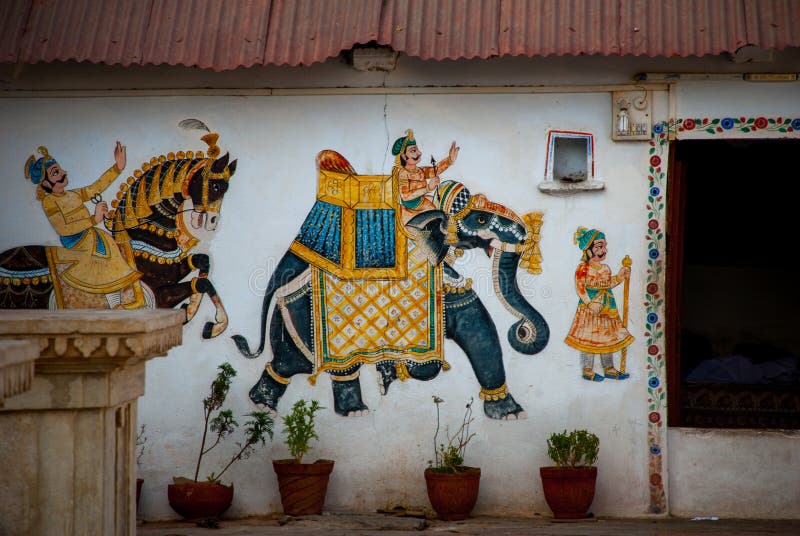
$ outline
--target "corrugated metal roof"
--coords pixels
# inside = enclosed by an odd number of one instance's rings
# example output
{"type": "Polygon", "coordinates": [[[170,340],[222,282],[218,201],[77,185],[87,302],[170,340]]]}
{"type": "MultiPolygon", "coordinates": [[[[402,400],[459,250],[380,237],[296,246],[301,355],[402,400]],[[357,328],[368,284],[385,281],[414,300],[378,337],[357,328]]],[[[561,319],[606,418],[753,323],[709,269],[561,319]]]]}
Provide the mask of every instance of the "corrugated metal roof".
{"type": "Polygon", "coordinates": [[[176,64],[223,70],[254,65],[308,65],[336,55],[358,43],[379,42],[411,56],[435,60],[516,55],[534,56],[595,54],[610,55],[687,56],[732,52],[746,44],[778,49],[800,45],[800,0],[235,0],[0,0],[0,61],[26,63],[73,60],[112,64],[176,64]]]}
{"type": "Polygon", "coordinates": [[[502,4],[500,43],[501,54],[534,56],[596,54],[619,54],[619,0],[504,0],[502,4]]]}
{"type": "Polygon", "coordinates": [[[744,5],[742,0],[637,0],[621,3],[620,20],[620,54],[681,56],[698,56],[734,51],[748,43],[746,32],[744,5]]]}
{"type": "Polygon", "coordinates": [[[19,45],[25,29],[31,7],[30,0],[10,0],[8,1],[0,2],[0,62],[17,62],[19,53],[19,45]]]}
{"type": "Polygon", "coordinates": [[[800,1],[794,0],[772,0],[766,2],[762,0],[744,0],[748,42],[757,44],[763,48],[769,48],[782,49],[789,46],[798,46],[798,36],[800,21],[800,1]]]}
{"type": "Polygon", "coordinates": [[[138,2],[127,0],[81,1],[35,0],[30,7],[25,33],[20,41],[18,61],[27,63],[74,60],[127,65],[141,62],[141,48],[150,11],[150,2],[138,2]]]}
{"type": "Polygon", "coordinates": [[[381,2],[374,0],[273,0],[273,5],[265,51],[266,63],[278,65],[308,65],[338,55],[341,51],[351,49],[354,44],[365,43],[376,40],[378,36],[377,30],[381,11],[381,2]]]}
{"type": "Polygon", "coordinates": [[[153,2],[144,42],[142,63],[182,65],[221,70],[227,70],[264,63],[264,53],[271,6],[277,1],[263,0],[241,0],[231,1],[209,0],[158,0],[153,2]]]}
{"type": "Polygon", "coordinates": [[[476,57],[485,58],[500,54],[498,41],[501,0],[386,0],[380,22],[380,30],[379,43],[390,46],[395,50],[424,59],[434,59],[438,60],[476,57]]]}

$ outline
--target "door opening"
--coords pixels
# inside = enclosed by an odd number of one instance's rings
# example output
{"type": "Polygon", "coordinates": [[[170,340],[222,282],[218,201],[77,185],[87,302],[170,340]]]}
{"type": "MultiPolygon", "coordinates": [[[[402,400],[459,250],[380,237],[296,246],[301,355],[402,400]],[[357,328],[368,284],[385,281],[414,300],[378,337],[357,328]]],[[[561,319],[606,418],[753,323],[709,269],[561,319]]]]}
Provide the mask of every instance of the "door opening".
{"type": "Polygon", "coordinates": [[[682,140],[671,143],[668,206],[667,270],[667,352],[669,407],[669,425],[720,428],[800,428],[800,272],[796,258],[800,257],[800,141],[794,140],[682,140]]]}

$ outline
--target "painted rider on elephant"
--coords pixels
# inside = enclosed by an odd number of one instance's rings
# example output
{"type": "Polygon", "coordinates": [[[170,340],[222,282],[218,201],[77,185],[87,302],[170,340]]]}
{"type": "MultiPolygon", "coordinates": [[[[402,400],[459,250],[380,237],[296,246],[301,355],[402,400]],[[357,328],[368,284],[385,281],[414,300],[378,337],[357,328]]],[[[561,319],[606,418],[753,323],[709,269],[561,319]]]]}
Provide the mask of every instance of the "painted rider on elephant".
{"type": "Polygon", "coordinates": [[[451,145],[448,156],[433,166],[418,166],[422,156],[421,152],[413,135],[413,131],[409,129],[404,137],[398,138],[393,144],[392,153],[395,157],[395,165],[391,173],[397,177],[402,211],[402,219],[404,224],[411,220],[414,216],[424,211],[437,209],[432,198],[440,182],[439,175],[452,165],[456,160],[460,149],[454,140],[451,145]]]}
{"type": "Polygon", "coordinates": [[[39,147],[41,158],[29,157],[25,165],[25,176],[37,186],[37,196],[48,219],[59,236],[63,248],[56,248],[58,264],[67,263],[68,267],[59,273],[59,277],[78,290],[93,294],[107,294],[132,286],[134,296],[133,301],[121,304],[122,308],[137,308],[144,305],[145,301],[139,280],[142,274],[134,268],[132,259],[126,259],[111,235],[107,231],[97,228],[96,224],[102,222],[108,211],[107,203],[101,200],[100,195],[120,174],[126,163],[126,149],[117,141],[114,152],[114,165],[103,173],[93,184],[82,188],[67,190],[68,178],[66,173],[44,147],[39,147]],[[94,215],[83,204],[88,201],[95,202],[94,215]]]}

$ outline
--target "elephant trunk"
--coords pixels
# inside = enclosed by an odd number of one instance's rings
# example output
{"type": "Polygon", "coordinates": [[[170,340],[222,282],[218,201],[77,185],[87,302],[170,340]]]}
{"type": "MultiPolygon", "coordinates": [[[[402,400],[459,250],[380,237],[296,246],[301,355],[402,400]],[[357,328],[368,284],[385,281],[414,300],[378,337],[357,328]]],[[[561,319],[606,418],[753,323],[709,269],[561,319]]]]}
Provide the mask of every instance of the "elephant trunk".
{"type": "Polygon", "coordinates": [[[513,252],[494,250],[493,276],[495,291],[505,307],[520,320],[512,325],[508,332],[508,339],[512,347],[517,351],[523,354],[530,355],[540,352],[548,343],[550,334],[548,324],[540,313],[525,299],[518,286],[516,276],[520,255],[513,252]]]}

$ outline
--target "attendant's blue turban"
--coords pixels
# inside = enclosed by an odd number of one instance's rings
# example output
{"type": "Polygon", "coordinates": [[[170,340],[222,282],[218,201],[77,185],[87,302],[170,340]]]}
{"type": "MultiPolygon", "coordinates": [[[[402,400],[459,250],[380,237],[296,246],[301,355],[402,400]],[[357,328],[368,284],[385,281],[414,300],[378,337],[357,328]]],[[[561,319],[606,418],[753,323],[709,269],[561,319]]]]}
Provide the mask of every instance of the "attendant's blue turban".
{"type": "Polygon", "coordinates": [[[586,251],[594,241],[598,240],[605,240],[605,234],[596,229],[587,229],[579,226],[574,235],[574,242],[582,251],[586,251]]]}

